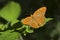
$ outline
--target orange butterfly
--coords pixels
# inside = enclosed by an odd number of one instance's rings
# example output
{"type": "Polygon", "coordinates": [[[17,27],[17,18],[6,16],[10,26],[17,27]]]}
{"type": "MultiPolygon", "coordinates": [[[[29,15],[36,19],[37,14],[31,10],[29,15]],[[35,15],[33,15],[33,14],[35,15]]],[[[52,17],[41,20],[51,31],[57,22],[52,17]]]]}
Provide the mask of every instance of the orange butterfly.
{"type": "Polygon", "coordinates": [[[33,28],[38,28],[44,25],[45,23],[45,17],[46,7],[42,7],[40,8],[34,12],[34,14],[28,17],[27,17],[21,21],[23,24],[31,26],[33,28]]]}

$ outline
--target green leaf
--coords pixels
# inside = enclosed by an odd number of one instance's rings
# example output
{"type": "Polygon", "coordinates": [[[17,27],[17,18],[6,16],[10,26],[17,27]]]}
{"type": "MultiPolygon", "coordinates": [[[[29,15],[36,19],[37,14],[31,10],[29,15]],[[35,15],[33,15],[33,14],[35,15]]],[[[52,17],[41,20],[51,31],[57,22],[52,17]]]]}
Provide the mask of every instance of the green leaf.
{"type": "Polygon", "coordinates": [[[50,22],[48,21],[53,20],[53,18],[45,18],[45,22],[50,22]]]}
{"type": "Polygon", "coordinates": [[[0,24],[0,30],[3,30],[8,27],[8,24],[3,25],[5,24],[0,24]]]}
{"type": "Polygon", "coordinates": [[[20,35],[18,32],[12,32],[12,30],[7,30],[9,31],[1,32],[0,33],[1,33],[0,38],[0,40],[18,40],[20,35]]]}
{"type": "Polygon", "coordinates": [[[0,30],[4,30],[3,24],[0,24],[0,30]]]}
{"type": "Polygon", "coordinates": [[[34,31],[35,30],[31,29],[31,27],[26,25],[23,25],[22,28],[26,28],[24,32],[24,33],[28,32],[26,33],[33,33],[34,31]]]}
{"type": "Polygon", "coordinates": [[[26,31],[26,32],[31,33],[33,33],[33,29],[30,29],[30,26],[27,26],[26,31]]]}
{"type": "Polygon", "coordinates": [[[16,21],[21,11],[21,9],[19,4],[15,2],[9,2],[4,8],[3,7],[1,11],[0,9],[0,16],[2,17],[9,22],[12,22],[12,25],[17,22],[19,21],[16,21]]]}

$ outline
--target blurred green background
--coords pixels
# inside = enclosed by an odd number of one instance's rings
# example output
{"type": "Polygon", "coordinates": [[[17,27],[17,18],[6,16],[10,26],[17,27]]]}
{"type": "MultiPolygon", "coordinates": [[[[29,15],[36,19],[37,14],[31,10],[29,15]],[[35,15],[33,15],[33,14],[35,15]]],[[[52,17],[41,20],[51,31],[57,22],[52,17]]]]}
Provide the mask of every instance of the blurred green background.
{"type": "MultiPolygon", "coordinates": [[[[0,9],[2,9],[9,1],[13,1],[19,3],[21,6],[21,14],[18,18],[20,21],[23,17],[24,18],[30,15],[31,14],[33,14],[35,10],[43,6],[46,6],[47,8],[46,15],[45,13],[46,18],[55,18],[51,21],[48,22],[48,24],[47,22],[45,26],[38,29],[33,29],[35,30],[34,33],[28,34],[26,36],[22,35],[23,39],[26,40],[60,40],[60,0],[0,0],[0,9]]],[[[4,23],[8,22],[2,18],[0,18],[0,21],[3,20],[2,22],[4,23]]],[[[8,37],[9,37],[9,36],[8,35],[8,37]]]]}

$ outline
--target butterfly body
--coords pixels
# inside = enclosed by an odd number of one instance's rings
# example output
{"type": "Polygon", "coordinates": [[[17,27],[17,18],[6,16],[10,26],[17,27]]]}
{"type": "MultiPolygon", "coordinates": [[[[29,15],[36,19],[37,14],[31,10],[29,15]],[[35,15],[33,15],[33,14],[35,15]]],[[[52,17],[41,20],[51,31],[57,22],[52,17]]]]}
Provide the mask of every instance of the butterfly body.
{"type": "Polygon", "coordinates": [[[22,23],[30,26],[33,28],[38,28],[44,25],[45,23],[45,17],[46,7],[41,7],[43,8],[40,8],[34,12],[34,14],[30,16],[25,18],[25,19],[22,20],[22,23]]]}

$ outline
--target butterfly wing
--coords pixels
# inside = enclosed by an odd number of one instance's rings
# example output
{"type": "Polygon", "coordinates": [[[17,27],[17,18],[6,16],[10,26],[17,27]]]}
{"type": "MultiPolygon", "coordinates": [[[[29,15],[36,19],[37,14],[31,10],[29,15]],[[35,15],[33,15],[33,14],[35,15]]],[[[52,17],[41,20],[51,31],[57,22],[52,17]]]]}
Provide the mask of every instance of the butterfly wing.
{"type": "Polygon", "coordinates": [[[29,17],[27,17],[21,21],[23,22],[21,23],[31,26],[33,28],[38,28],[44,25],[45,23],[45,16],[44,16],[46,11],[46,7],[41,7],[43,8],[39,8],[39,9],[35,11],[33,15],[29,17]]]}
{"type": "Polygon", "coordinates": [[[23,18],[21,22],[24,24],[29,24],[29,21],[33,18],[29,17],[26,17],[24,20],[23,18]]]}
{"type": "Polygon", "coordinates": [[[45,23],[45,17],[46,7],[42,7],[40,8],[34,12],[33,17],[36,21],[36,23],[37,21],[39,26],[36,27],[38,28],[44,25],[45,23]]]}
{"type": "Polygon", "coordinates": [[[36,17],[38,17],[45,16],[46,8],[47,7],[42,7],[40,8],[34,12],[33,16],[36,17]]]}
{"type": "Polygon", "coordinates": [[[28,17],[27,17],[24,19],[22,21],[23,24],[31,26],[32,28],[36,28],[38,25],[36,21],[32,18],[32,16],[28,17]]]}

